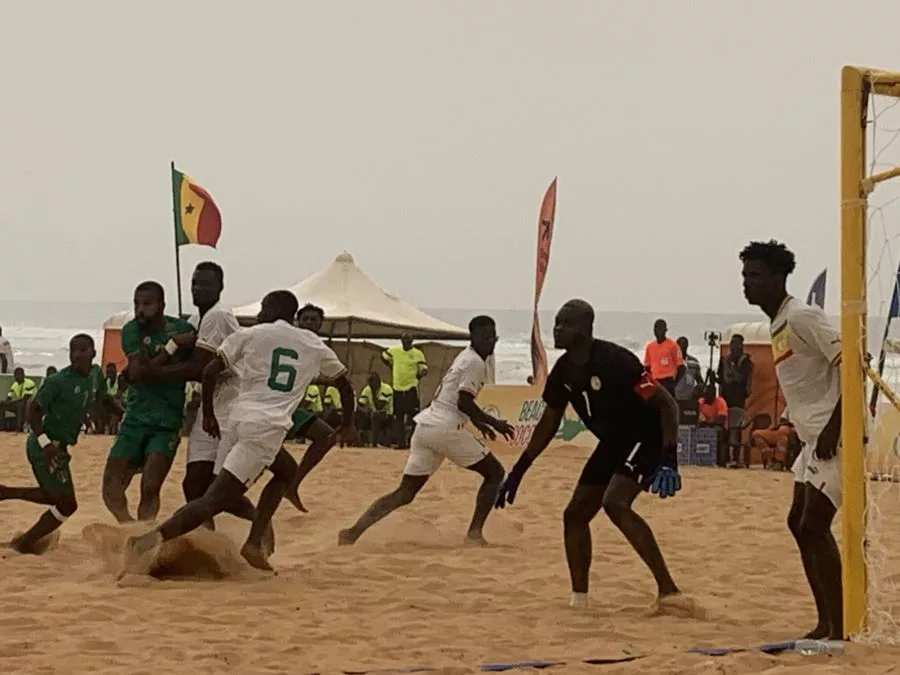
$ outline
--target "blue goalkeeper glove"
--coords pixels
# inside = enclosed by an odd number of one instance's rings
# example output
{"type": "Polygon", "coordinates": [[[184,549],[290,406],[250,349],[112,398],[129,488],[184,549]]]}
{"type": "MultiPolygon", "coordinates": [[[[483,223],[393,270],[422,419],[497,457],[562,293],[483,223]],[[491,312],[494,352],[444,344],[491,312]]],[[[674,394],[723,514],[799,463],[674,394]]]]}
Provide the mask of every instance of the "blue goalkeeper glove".
{"type": "MultiPolygon", "coordinates": [[[[660,498],[664,498],[673,497],[681,489],[682,485],[681,477],[678,471],[676,462],[672,459],[667,457],[656,471],[653,477],[650,489],[653,494],[658,494],[660,498]]],[[[669,455],[673,453],[663,453],[669,455]]]]}
{"type": "Polygon", "coordinates": [[[495,500],[494,508],[503,509],[507,504],[511,505],[514,503],[519,486],[525,473],[533,461],[528,456],[523,453],[518,460],[509,473],[502,482],[495,500]]]}

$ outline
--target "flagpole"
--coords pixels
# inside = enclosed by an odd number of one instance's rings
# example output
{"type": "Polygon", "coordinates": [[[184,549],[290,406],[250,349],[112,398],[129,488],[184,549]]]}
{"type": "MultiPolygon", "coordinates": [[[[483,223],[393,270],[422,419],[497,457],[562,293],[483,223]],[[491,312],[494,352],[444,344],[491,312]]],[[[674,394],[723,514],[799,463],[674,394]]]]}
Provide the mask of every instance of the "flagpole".
{"type": "Polygon", "coordinates": [[[182,317],[182,288],[180,268],[180,248],[178,240],[178,222],[179,214],[177,210],[177,205],[175,197],[175,192],[174,175],[175,169],[174,160],[170,164],[171,169],[170,174],[172,182],[172,200],[173,222],[173,230],[175,249],[176,280],[177,288],[178,318],[182,317]]]}

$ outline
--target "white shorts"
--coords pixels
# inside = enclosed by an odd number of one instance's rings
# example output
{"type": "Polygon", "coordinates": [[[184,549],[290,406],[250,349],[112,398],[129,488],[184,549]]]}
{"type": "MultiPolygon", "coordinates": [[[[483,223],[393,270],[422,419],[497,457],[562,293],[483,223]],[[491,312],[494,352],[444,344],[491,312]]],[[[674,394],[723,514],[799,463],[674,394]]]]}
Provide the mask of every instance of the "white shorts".
{"type": "Polygon", "coordinates": [[[409,455],[403,474],[413,476],[428,476],[436,472],[445,457],[461,467],[467,468],[475,464],[488,455],[488,451],[483,444],[464,428],[424,425],[418,423],[411,438],[409,455]]]}
{"type": "Polygon", "coordinates": [[[792,468],[795,478],[795,482],[804,483],[809,483],[823,493],[832,503],[836,509],[840,509],[842,498],[842,482],[840,456],[829,460],[821,460],[814,457],[815,440],[804,446],[794,463],[792,468]]]}
{"type": "Polygon", "coordinates": [[[252,422],[229,423],[222,431],[222,436],[219,442],[214,472],[217,476],[223,468],[249,488],[260,478],[263,473],[273,462],[283,444],[287,431],[281,427],[274,427],[252,422]]]}
{"type": "Polygon", "coordinates": [[[208,462],[215,462],[217,457],[217,451],[220,441],[209,435],[202,427],[202,413],[198,412],[197,417],[188,437],[187,456],[186,463],[190,463],[203,461],[208,462]]]}

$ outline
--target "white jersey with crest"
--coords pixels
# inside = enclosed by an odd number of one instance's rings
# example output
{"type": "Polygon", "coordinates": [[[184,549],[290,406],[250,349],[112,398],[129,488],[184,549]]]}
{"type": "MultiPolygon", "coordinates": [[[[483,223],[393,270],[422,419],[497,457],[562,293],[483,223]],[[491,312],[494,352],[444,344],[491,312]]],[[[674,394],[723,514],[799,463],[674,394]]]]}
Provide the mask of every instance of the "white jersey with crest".
{"type": "Polygon", "coordinates": [[[429,426],[445,426],[449,428],[458,428],[468,423],[469,419],[458,407],[459,392],[464,391],[477,397],[484,385],[486,374],[486,362],[470,345],[456,357],[437,389],[430,405],[415,417],[415,422],[420,425],[429,426]]]}
{"type": "Polygon", "coordinates": [[[237,376],[238,392],[228,414],[228,422],[260,422],[288,430],[292,425],[291,416],[304,398],[308,386],[319,374],[329,379],[335,379],[347,371],[333,351],[315,333],[298,328],[282,320],[271,323],[264,323],[240,330],[224,340],[218,353],[237,376]]]}
{"type": "MultiPolygon", "coordinates": [[[[232,311],[224,307],[220,303],[216,303],[201,317],[197,311],[190,317],[189,322],[197,331],[196,347],[211,352],[215,354],[221,346],[225,339],[240,329],[238,322],[232,311]]],[[[217,416],[221,419],[227,416],[229,408],[237,393],[237,380],[233,373],[227,371],[220,376],[215,390],[214,407],[217,416]]],[[[201,426],[202,408],[198,412],[198,417],[195,426],[201,426]]]]}

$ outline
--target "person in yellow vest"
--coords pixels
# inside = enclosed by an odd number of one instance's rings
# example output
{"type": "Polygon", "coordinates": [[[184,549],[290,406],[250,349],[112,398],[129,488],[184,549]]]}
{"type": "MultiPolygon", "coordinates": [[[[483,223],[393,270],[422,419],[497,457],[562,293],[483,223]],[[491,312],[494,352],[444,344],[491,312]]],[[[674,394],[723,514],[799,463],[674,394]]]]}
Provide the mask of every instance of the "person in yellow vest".
{"type": "Polygon", "coordinates": [[[305,397],[303,403],[304,408],[317,415],[323,413],[324,407],[321,392],[317,384],[310,384],[307,388],[305,397]]]}
{"type": "Polygon", "coordinates": [[[414,346],[410,333],[404,333],[401,337],[401,345],[388,348],[382,354],[382,360],[392,368],[392,381],[394,397],[395,432],[397,436],[397,448],[408,449],[414,425],[413,419],[420,409],[418,383],[427,373],[427,363],[423,352],[414,346]]]}
{"type": "Polygon", "coordinates": [[[359,396],[355,415],[357,427],[361,433],[362,444],[366,445],[366,439],[374,447],[391,445],[390,434],[395,412],[394,392],[391,386],[383,382],[378,374],[373,372],[368,376],[368,383],[359,396]]]}
{"type": "MultiPolygon", "coordinates": [[[[103,391],[108,398],[118,402],[121,406],[124,387],[120,386],[120,377],[114,363],[107,363],[105,367],[105,373],[102,385],[103,391]]],[[[105,424],[102,433],[114,435],[118,432],[118,427],[121,420],[121,410],[113,410],[111,407],[103,407],[106,414],[105,424]]]]}
{"type": "Polygon", "coordinates": [[[37,390],[35,382],[25,376],[24,368],[18,367],[14,371],[14,380],[11,384],[6,399],[2,407],[4,415],[4,424],[13,431],[20,432],[24,431],[25,413],[28,403],[35,394],[37,390]]]}
{"type": "MultiPolygon", "coordinates": [[[[341,423],[342,406],[339,389],[332,385],[326,386],[323,402],[324,409],[322,416],[326,423],[333,428],[339,428],[341,423]]],[[[341,441],[341,447],[344,447],[344,441],[342,436],[341,441]]]]}

